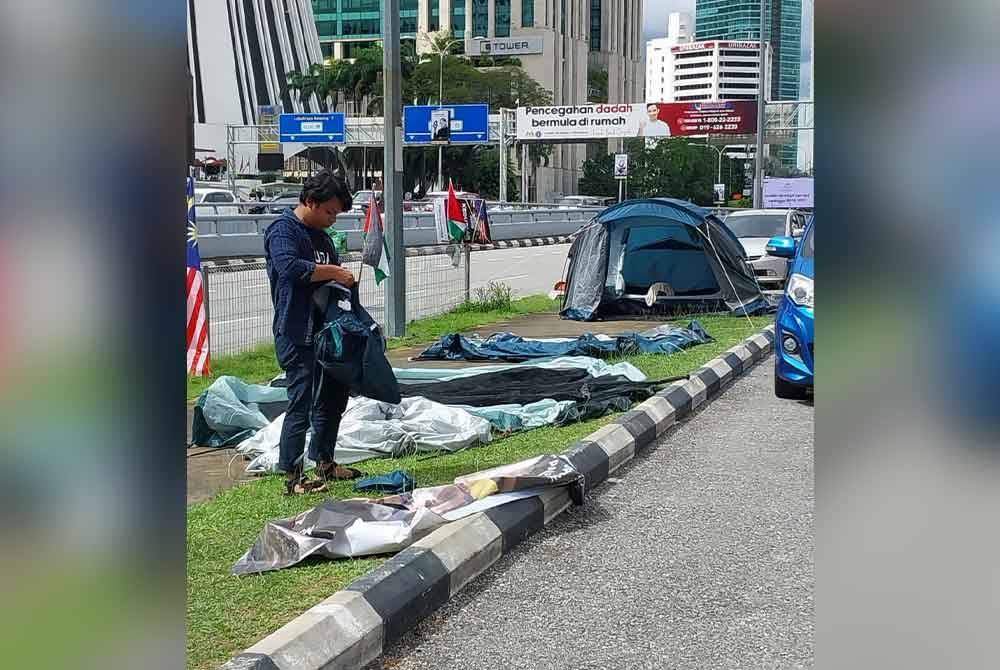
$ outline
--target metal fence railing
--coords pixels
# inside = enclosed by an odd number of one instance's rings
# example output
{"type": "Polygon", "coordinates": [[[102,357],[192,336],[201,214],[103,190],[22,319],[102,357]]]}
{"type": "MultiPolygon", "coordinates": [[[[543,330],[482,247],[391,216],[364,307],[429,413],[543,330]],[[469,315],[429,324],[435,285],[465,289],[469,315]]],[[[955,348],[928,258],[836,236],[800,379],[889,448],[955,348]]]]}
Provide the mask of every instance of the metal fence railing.
{"type": "MultiPolygon", "coordinates": [[[[242,353],[273,341],[272,330],[273,310],[265,263],[261,260],[209,266],[204,267],[209,325],[209,343],[211,355],[215,357],[242,353]]],[[[439,315],[461,304],[469,294],[469,274],[466,270],[467,262],[475,254],[463,255],[457,267],[449,254],[421,255],[408,253],[406,260],[406,321],[439,315]]],[[[342,256],[342,264],[360,278],[359,293],[362,304],[377,322],[384,325],[386,316],[385,299],[385,284],[377,285],[372,268],[361,265],[359,253],[350,253],[342,256]]]]}

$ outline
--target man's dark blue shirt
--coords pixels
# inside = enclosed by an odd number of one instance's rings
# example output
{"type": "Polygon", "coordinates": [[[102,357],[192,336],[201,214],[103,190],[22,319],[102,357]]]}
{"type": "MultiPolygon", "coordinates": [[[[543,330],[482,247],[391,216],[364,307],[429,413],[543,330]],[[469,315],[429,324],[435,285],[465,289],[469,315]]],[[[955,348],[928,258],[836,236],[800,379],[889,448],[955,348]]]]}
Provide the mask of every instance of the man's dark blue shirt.
{"type": "Polygon", "coordinates": [[[309,281],[317,264],[330,264],[339,265],[339,258],[330,236],[326,232],[307,227],[296,217],[292,208],[288,208],[265,230],[264,241],[267,271],[274,309],[273,332],[276,337],[280,334],[290,338],[296,345],[311,345],[313,335],[320,325],[314,315],[313,290],[323,282],[315,283],[309,281]]]}

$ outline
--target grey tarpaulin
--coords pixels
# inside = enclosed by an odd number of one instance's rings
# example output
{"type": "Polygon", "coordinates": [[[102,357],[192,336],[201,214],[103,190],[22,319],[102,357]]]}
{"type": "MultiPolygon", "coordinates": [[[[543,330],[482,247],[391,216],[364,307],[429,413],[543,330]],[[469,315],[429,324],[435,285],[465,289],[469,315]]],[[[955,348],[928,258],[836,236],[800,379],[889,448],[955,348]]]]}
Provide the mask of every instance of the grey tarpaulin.
{"type": "Polygon", "coordinates": [[[233,566],[232,572],[238,576],[290,567],[311,556],[342,558],[381,554],[399,551],[450,521],[491,506],[536,493],[546,488],[562,486],[580,486],[582,476],[564,456],[543,455],[517,463],[457,478],[454,484],[414,490],[410,493],[375,499],[328,500],[313,508],[294,517],[267,522],[253,545],[233,566]]]}

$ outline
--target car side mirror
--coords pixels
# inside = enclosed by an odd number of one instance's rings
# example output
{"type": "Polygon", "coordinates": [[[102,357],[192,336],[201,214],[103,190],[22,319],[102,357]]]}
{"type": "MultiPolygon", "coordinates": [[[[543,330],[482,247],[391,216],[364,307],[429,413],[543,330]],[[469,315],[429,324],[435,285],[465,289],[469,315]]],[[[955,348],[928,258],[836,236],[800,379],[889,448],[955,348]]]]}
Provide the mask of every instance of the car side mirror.
{"type": "Polygon", "coordinates": [[[775,236],[769,240],[765,248],[767,254],[779,257],[790,258],[794,256],[796,248],[796,239],[786,236],[775,236]]]}

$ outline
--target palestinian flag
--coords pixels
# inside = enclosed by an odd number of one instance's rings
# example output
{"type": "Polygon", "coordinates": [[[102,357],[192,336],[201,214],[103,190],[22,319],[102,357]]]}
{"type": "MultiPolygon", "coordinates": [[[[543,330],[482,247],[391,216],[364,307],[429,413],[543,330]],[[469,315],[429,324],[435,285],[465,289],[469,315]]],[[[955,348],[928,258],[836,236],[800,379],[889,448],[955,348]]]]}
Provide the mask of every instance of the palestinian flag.
{"type": "Polygon", "coordinates": [[[460,242],[464,239],[467,226],[462,206],[456,197],[452,181],[449,180],[448,194],[446,211],[448,231],[451,238],[454,242],[460,242]]]}
{"type": "Polygon", "coordinates": [[[367,209],[363,233],[362,263],[371,266],[374,270],[375,279],[377,284],[390,275],[390,259],[384,235],[382,221],[377,202],[373,198],[367,209]]]}

